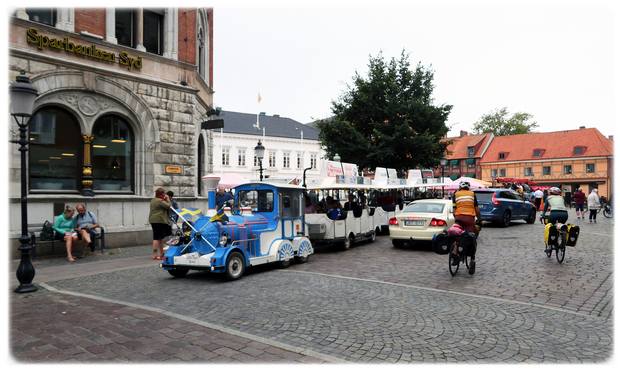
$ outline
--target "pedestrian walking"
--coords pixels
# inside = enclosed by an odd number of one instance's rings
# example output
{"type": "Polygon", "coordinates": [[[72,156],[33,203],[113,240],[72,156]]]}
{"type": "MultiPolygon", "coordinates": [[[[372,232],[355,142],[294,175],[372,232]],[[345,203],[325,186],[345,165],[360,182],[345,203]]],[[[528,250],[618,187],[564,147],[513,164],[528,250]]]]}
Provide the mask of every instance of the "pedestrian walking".
{"type": "Polygon", "coordinates": [[[149,223],[151,224],[153,233],[152,252],[154,260],[162,260],[163,256],[163,238],[172,234],[172,231],[170,223],[169,210],[171,205],[169,196],[165,192],[164,188],[157,188],[155,192],[155,197],[150,201],[149,223]]]}
{"type": "Polygon", "coordinates": [[[598,195],[598,191],[595,187],[588,196],[587,199],[588,208],[590,211],[589,218],[589,222],[592,223],[592,222],[596,223],[596,216],[600,207],[600,199],[598,195]]]}
{"type": "Polygon", "coordinates": [[[586,197],[585,193],[582,192],[581,188],[577,188],[576,192],[574,193],[573,198],[575,202],[576,213],[577,219],[581,218],[582,219],[586,218],[585,217],[584,206],[586,201],[586,197]]]}

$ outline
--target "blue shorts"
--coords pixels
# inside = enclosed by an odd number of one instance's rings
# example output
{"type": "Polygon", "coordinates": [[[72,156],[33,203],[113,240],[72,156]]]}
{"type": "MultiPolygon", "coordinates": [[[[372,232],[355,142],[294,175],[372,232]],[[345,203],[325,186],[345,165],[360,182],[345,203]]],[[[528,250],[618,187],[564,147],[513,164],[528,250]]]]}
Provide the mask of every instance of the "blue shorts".
{"type": "Polygon", "coordinates": [[[582,211],[583,213],[584,209],[584,204],[576,204],[575,208],[577,212],[578,211],[582,211]]]}

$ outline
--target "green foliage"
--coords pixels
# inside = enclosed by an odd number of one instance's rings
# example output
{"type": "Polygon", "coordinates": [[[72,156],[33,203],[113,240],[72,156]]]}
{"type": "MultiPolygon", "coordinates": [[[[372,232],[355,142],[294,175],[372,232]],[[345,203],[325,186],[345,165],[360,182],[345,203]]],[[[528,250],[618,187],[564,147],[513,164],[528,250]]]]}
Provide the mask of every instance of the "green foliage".
{"type": "Polygon", "coordinates": [[[445,123],[452,108],[450,105],[435,106],[431,97],[433,90],[433,72],[418,63],[414,71],[410,68],[409,57],[403,50],[398,60],[392,58],[389,62],[385,61],[381,53],[376,57],[370,57],[367,76],[363,77],[356,72],[352,84],[338,100],[332,102],[333,117],[320,121],[317,125],[320,130],[320,139],[330,159],[337,152],[344,162],[357,163],[360,168],[372,170],[376,167],[390,167],[402,171],[419,166],[426,167],[436,165],[443,154],[446,144],[439,141],[449,130],[445,123]]]}
{"type": "Polygon", "coordinates": [[[506,107],[482,116],[480,120],[475,123],[473,129],[474,133],[478,134],[487,133],[492,133],[496,136],[512,135],[517,134],[523,134],[528,133],[538,126],[537,122],[533,120],[533,115],[526,113],[518,112],[509,117],[509,114],[506,107]]]}

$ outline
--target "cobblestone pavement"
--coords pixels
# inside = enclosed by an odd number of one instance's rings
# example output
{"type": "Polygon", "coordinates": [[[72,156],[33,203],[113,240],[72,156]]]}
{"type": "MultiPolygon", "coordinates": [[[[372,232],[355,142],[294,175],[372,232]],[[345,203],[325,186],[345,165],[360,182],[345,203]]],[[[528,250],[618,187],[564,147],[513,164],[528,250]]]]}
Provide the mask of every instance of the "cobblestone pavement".
{"type": "Polygon", "coordinates": [[[10,338],[11,353],[16,361],[23,362],[174,362],[188,361],[192,362],[295,363],[324,363],[319,359],[289,351],[243,337],[235,336],[159,313],[134,307],[68,295],[64,295],[41,289],[35,293],[10,296],[12,304],[10,338]]]}
{"type": "Polygon", "coordinates": [[[539,223],[531,225],[517,221],[507,228],[496,227],[486,224],[480,235],[476,259],[476,274],[471,276],[461,269],[453,279],[448,273],[448,256],[433,254],[429,243],[423,243],[399,249],[393,248],[388,238],[381,238],[373,244],[363,243],[347,251],[330,248],[320,248],[318,253],[312,256],[312,264],[294,265],[292,269],[391,282],[474,294],[562,308],[568,310],[608,318],[612,317],[613,301],[613,227],[611,219],[602,218],[596,225],[572,218],[568,221],[581,226],[581,232],[577,247],[567,247],[564,263],[559,265],[554,255],[548,259],[544,253],[543,237],[544,226],[539,223]]]}
{"type": "MultiPolygon", "coordinates": [[[[597,225],[584,223],[578,247],[568,249],[564,265],[547,258],[542,251],[542,225],[516,224],[508,228],[487,227],[483,230],[479,243],[476,274],[472,276],[461,270],[453,279],[448,272],[447,257],[434,254],[426,245],[398,249],[392,248],[388,237],[380,237],[374,244],[363,244],[346,251],[327,248],[319,249],[307,264],[291,266],[287,271],[264,266],[252,270],[241,280],[229,283],[209,273],[192,273],[185,279],[174,279],[154,265],[136,265],[130,269],[84,274],[79,278],[66,279],[67,275],[48,275],[51,287],[116,300],[116,305],[131,303],[203,322],[212,328],[222,328],[288,345],[294,349],[308,349],[323,357],[358,362],[600,362],[610,359],[612,346],[612,272],[613,264],[612,223],[604,218],[597,225]]],[[[73,296],[63,296],[64,300],[74,300],[73,296]]]]}

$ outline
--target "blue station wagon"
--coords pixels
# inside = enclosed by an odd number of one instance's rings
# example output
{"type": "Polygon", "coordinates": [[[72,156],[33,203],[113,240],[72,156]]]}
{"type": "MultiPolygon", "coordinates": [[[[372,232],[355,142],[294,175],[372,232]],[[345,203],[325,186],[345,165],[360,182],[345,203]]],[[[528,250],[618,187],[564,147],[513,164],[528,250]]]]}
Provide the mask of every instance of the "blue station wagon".
{"type": "Polygon", "coordinates": [[[479,205],[482,221],[494,222],[506,227],[510,225],[511,221],[516,220],[523,220],[532,225],[536,219],[536,208],[531,202],[523,200],[516,191],[508,189],[492,189],[484,189],[476,190],[475,194],[479,205]]]}

